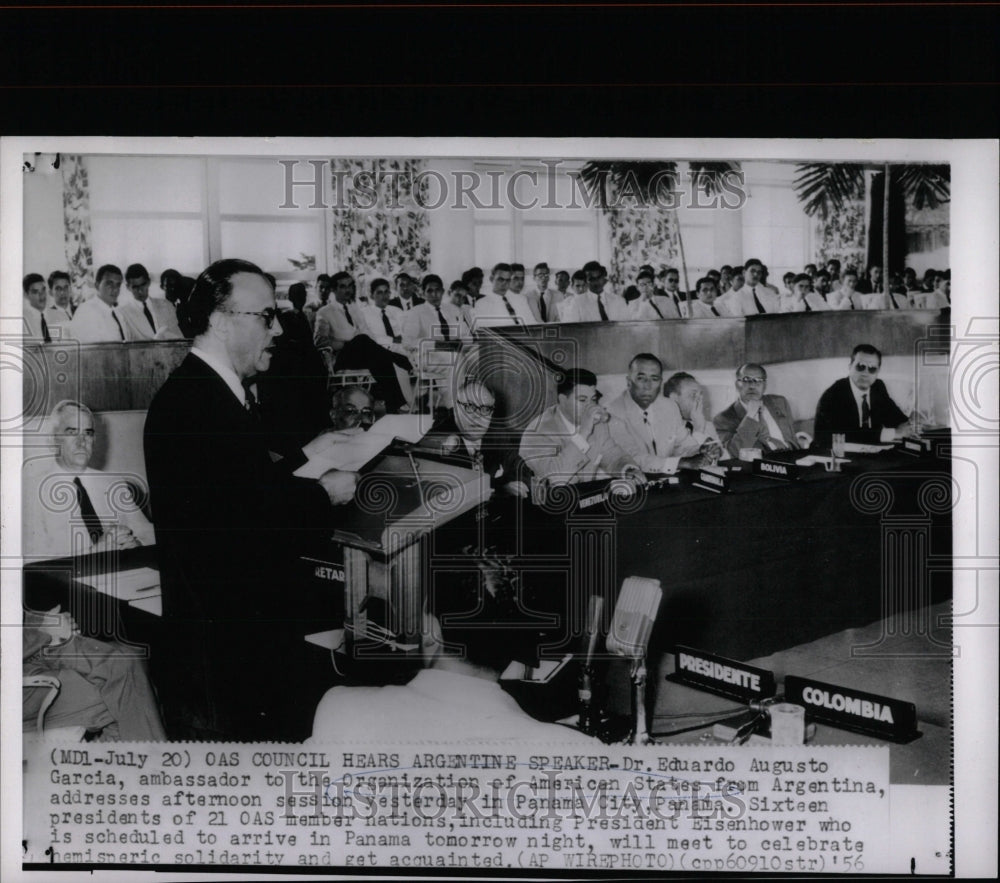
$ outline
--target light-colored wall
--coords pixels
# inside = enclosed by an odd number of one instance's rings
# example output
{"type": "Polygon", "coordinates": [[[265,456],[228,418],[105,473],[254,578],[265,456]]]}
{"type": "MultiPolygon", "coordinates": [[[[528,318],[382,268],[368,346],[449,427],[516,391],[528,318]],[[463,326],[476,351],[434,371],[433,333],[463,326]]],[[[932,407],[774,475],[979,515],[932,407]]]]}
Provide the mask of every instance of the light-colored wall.
{"type": "Polygon", "coordinates": [[[24,195],[23,275],[34,271],[46,277],[54,270],[68,270],[64,246],[62,175],[58,173],[47,175],[36,173],[23,175],[24,195]]]}

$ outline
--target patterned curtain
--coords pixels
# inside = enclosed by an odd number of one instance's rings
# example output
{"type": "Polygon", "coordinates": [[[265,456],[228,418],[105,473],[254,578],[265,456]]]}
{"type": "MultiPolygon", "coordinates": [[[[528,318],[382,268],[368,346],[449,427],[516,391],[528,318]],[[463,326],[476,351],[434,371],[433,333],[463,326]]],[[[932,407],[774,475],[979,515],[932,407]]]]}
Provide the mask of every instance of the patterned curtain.
{"type": "Polygon", "coordinates": [[[356,280],[359,293],[367,293],[368,282],[379,277],[390,279],[397,273],[405,270],[413,275],[426,273],[430,264],[429,215],[424,205],[428,202],[428,181],[417,176],[427,167],[425,160],[361,159],[333,158],[331,164],[334,200],[332,232],[333,258],[332,271],[347,270],[356,280]]]}
{"type": "Polygon", "coordinates": [[[650,263],[658,272],[662,265],[680,265],[680,232],[675,211],[659,207],[645,208],[625,208],[619,207],[606,210],[610,230],[611,246],[611,265],[609,269],[609,280],[612,288],[620,293],[629,285],[633,283],[641,265],[650,263]]]}
{"type": "Polygon", "coordinates": [[[77,302],[95,287],[93,271],[89,198],[89,184],[86,164],[83,156],[62,154],[60,166],[63,180],[64,247],[71,280],[73,301],[77,302]]]}
{"type": "Polygon", "coordinates": [[[863,274],[866,269],[867,237],[864,200],[859,200],[847,204],[842,211],[833,213],[827,219],[823,220],[817,217],[815,221],[815,241],[818,245],[815,257],[817,263],[824,263],[831,259],[840,259],[842,272],[851,266],[863,274]]]}

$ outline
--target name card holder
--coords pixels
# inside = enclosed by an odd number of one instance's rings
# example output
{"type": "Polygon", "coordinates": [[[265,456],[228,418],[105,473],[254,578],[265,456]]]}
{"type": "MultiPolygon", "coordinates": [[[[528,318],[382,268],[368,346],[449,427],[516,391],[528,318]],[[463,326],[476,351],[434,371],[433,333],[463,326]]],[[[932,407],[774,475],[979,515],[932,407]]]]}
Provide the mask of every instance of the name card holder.
{"type": "Polygon", "coordinates": [[[722,467],[712,467],[710,466],[701,468],[698,473],[698,478],[693,482],[693,486],[718,494],[727,492],[729,488],[727,470],[722,467]]]}
{"type": "Polygon", "coordinates": [[[931,452],[931,440],[918,437],[906,436],[898,441],[896,448],[899,452],[917,457],[928,456],[931,452]]]}
{"type": "Polygon", "coordinates": [[[790,675],[785,678],[784,693],[786,702],[804,706],[808,719],[824,722],[836,727],[876,737],[899,744],[910,743],[922,735],[917,729],[915,704],[900,700],[790,675]]]}
{"type": "Polygon", "coordinates": [[[753,702],[772,698],[776,692],[776,684],[773,672],[723,657],[710,654],[678,644],[674,649],[675,657],[675,672],[665,677],[668,681],[703,690],[743,702],[753,702]]]}
{"type": "Polygon", "coordinates": [[[803,468],[793,463],[765,458],[754,460],[752,466],[752,473],[761,476],[781,481],[796,481],[802,476],[803,468]]]}

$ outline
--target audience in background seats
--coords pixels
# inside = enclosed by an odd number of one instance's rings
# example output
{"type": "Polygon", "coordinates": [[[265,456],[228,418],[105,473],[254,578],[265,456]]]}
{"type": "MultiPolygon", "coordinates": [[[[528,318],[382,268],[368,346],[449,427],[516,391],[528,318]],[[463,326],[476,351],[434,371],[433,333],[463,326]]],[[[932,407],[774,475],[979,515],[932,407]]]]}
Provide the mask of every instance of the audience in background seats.
{"type": "Polygon", "coordinates": [[[520,324],[525,325],[537,324],[523,294],[509,293],[509,287],[512,276],[511,264],[500,263],[495,265],[489,276],[493,291],[478,299],[473,308],[474,317],[478,327],[500,326],[520,324]]]}
{"type": "Polygon", "coordinates": [[[70,324],[70,337],[81,343],[98,343],[118,341],[126,342],[135,339],[129,326],[122,319],[117,309],[123,277],[121,270],[116,266],[108,264],[99,268],[95,276],[96,294],[79,305],[70,324]]]}
{"type": "Polygon", "coordinates": [[[165,299],[154,299],[149,296],[150,277],[145,267],[140,264],[132,264],[127,269],[125,275],[126,286],[130,294],[122,299],[118,311],[130,340],[157,340],[178,339],[182,337],[177,320],[175,307],[165,299]]]}
{"type": "Polygon", "coordinates": [[[950,308],[950,271],[946,270],[936,274],[934,290],[928,293],[916,292],[911,295],[911,301],[914,307],[920,309],[945,309],[950,308]]]}
{"type": "Polygon", "coordinates": [[[533,270],[534,288],[525,294],[532,312],[540,322],[555,322],[558,314],[558,306],[564,295],[560,291],[549,288],[550,272],[548,264],[543,262],[536,265],[533,270]]]}
{"type": "Polygon", "coordinates": [[[561,298],[566,296],[570,283],[570,273],[565,270],[560,270],[556,272],[555,277],[556,290],[561,298]]]}
{"type": "Polygon", "coordinates": [[[51,342],[52,338],[49,326],[45,314],[45,307],[47,298],[46,281],[39,273],[29,273],[23,277],[22,283],[23,293],[23,316],[24,322],[22,330],[25,337],[46,343],[51,342]]]}
{"type": "Polygon", "coordinates": [[[67,329],[62,333],[67,334],[74,310],[71,294],[71,278],[67,272],[58,270],[51,273],[48,278],[48,286],[50,294],[50,301],[44,310],[44,314],[50,333],[57,328],[67,329]]]}
{"type": "Polygon", "coordinates": [[[861,294],[874,294],[883,292],[883,281],[882,277],[883,273],[882,267],[878,265],[873,265],[869,267],[867,275],[863,278],[859,279],[858,290],[861,294]]]}
{"type": "Polygon", "coordinates": [[[646,320],[679,319],[681,315],[674,299],[666,295],[655,294],[654,279],[652,271],[644,268],[638,275],[636,280],[638,292],[638,297],[629,303],[629,317],[634,320],[646,320]]]}
{"type": "Polygon", "coordinates": [[[466,287],[468,291],[470,299],[470,306],[474,306],[475,302],[481,297],[481,290],[484,280],[484,273],[482,269],[478,267],[473,267],[463,273],[461,281],[466,287]]]}
{"type": "Polygon", "coordinates": [[[416,292],[417,282],[407,272],[400,272],[394,278],[396,289],[396,296],[386,301],[393,307],[402,311],[408,311],[423,302],[421,297],[416,292]]]}

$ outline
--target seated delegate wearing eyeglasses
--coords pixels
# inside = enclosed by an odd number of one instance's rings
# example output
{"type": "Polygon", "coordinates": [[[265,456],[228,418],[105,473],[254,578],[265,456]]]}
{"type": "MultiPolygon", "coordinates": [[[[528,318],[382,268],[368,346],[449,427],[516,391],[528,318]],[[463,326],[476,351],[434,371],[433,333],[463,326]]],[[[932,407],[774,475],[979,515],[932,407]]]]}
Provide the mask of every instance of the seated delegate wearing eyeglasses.
{"type": "Polygon", "coordinates": [[[437,423],[421,442],[421,446],[439,449],[442,453],[465,461],[470,468],[482,469],[489,476],[493,487],[503,493],[520,497],[528,496],[528,486],[518,477],[524,473],[515,442],[497,431],[490,431],[495,405],[495,396],[484,384],[476,380],[468,380],[455,392],[455,405],[453,411],[437,423]]]}
{"type": "Polygon", "coordinates": [[[333,430],[347,434],[357,434],[370,428],[374,420],[373,398],[363,389],[358,386],[348,386],[337,390],[332,397],[330,415],[333,430]]]}
{"type": "Polygon", "coordinates": [[[552,485],[563,485],[616,477],[630,478],[640,483],[646,482],[641,468],[631,456],[613,440],[608,425],[610,414],[598,404],[597,377],[589,370],[576,368],[564,372],[557,385],[557,403],[542,412],[523,434],[519,452],[537,480],[552,485]]]}
{"type": "Polygon", "coordinates": [[[852,352],[848,377],[838,380],[822,394],[817,406],[814,428],[815,445],[829,447],[833,433],[844,433],[847,441],[871,443],[894,438],[896,434],[894,430],[907,422],[908,418],[890,397],[884,382],[877,378],[882,362],[882,353],[871,344],[859,344],[852,352]]]}
{"type": "Polygon", "coordinates": [[[737,458],[741,449],[753,448],[768,451],[795,449],[800,447],[795,435],[790,406],[783,396],[766,394],[767,374],[763,366],[755,363],[747,363],[737,368],[735,384],[738,396],[735,402],[714,417],[713,421],[721,442],[731,456],[737,458]]]}

